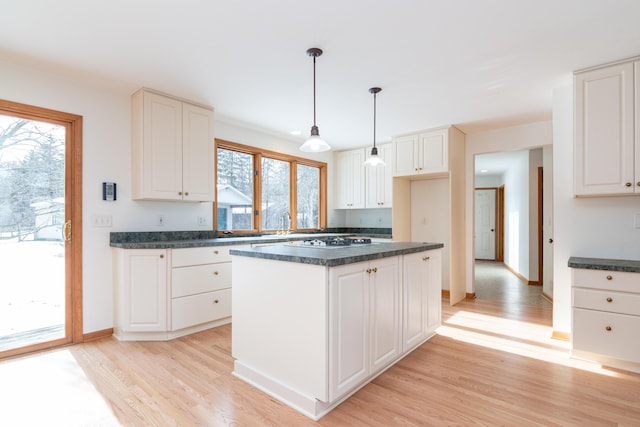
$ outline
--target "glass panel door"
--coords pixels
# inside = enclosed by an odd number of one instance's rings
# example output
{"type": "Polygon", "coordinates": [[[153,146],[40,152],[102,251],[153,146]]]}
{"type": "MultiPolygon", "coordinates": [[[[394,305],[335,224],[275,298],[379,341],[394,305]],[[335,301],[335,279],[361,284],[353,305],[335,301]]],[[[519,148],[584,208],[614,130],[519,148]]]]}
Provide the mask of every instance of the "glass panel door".
{"type": "Polygon", "coordinates": [[[63,234],[65,221],[65,153],[66,129],[63,125],[0,114],[0,258],[2,267],[0,271],[0,352],[47,342],[67,339],[67,292],[65,274],[65,243],[63,234]]]}

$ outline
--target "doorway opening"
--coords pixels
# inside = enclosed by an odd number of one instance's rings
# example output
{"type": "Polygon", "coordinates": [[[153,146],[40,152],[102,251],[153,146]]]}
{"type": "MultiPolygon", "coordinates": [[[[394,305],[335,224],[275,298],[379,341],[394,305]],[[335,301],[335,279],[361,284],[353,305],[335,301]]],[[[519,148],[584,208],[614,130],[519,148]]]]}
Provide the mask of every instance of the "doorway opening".
{"type": "Polygon", "coordinates": [[[543,184],[542,175],[543,163],[547,161],[542,148],[536,149],[475,155],[474,194],[474,294],[476,298],[485,298],[505,301],[511,299],[512,303],[527,301],[534,301],[536,305],[551,304],[542,287],[543,281],[543,260],[547,259],[543,252],[551,249],[543,246],[542,227],[547,207],[543,201],[543,184]]]}
{"type": "Polygon", "coordinates": [[[81,145],[82,117],[74,115],[0,100],[0,256],[3,261],[0,279],[0,358],[82,341],[81,262],[81,145]]]}

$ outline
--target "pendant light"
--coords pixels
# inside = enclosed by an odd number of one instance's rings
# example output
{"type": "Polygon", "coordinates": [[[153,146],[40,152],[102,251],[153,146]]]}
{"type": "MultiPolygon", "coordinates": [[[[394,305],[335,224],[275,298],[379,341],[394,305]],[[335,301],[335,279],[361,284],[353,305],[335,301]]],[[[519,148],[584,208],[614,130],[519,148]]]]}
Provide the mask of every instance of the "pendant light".
{"type": "Polygon", "coordinates": [[[329,144],[320,138],[318,128],[316,124],[316,95],[315,70],[316,58],[322,55],[323,51],[318,48],[311,48],[307,50],[307,54],[313,57],[313,125],[311,128],[310,136],[299,149],[304,152],[321,152],[330,150],[331,148],[329,144]]]}
{"type": "Polygon", "coordinates": [[[374,116],[373,124],[374,122],[373,133],[373,146],[370,157],[365,161],[364,165],[374,167],[378,166],[382,167],[386,166],[384,160],[378,156],[378,153],[376,145],[376,96],[382,89],[378,87],[373,87],[369,89],[369,92],[373,94],[374,98],[374,116]]]}

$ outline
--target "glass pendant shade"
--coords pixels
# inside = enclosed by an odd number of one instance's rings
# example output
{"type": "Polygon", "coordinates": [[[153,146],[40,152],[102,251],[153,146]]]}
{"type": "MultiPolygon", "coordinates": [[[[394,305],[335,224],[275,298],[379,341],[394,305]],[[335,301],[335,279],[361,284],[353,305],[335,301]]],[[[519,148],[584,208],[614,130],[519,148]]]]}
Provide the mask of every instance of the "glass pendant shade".
{"type": "Polygon", "coordinates": [[[304,152],[322,152],[327,151],[331,149],[330,145],[320,137],[317,126],[313,126],[311,130],[311,135],[303,144],[299,149],[304,152]]]}
{"type": "Polygon", "coordinates": [[[373,146],[370,157],[364,163],[365,167],[382,167],[387,166],[382,158],[378,156],[378,151],[376,145],[376,96],[382,89],[378,87],[369,88],[369,92],[374,95],[374,117],[373,124],[374,122],[373,135],[373,146]]]}
{"type": "Polygon", "coordinates": [[[379,166],[382,167],[386,166],[384,160],[380,157],[378,155],[377,147],[374,146],[371,151],[371,154],[369,158],[365,161],[364,165],[368,167],[375,167],[379,166]]]}

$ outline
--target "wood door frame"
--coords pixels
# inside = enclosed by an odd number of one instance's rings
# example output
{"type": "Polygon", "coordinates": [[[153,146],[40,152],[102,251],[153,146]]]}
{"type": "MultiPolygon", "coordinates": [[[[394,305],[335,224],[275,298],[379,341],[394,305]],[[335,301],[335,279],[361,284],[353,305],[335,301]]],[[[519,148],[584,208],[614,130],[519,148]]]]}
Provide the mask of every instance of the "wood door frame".
{"type": "Polygon", "coordinates": [[[50,348],[54,346],[83,342],[82,267],[82,142],[83,120],[82,116],[0,99],[0,113],[37,121],[44,121],[61,125],[65,127],[65,185],[65,221],[72,220],[72,241],[65,241],[65,301],[66,305],[65,314],[65,332],[66,338],[28,346],[3,352],[3,356],[10,356],[50,348]]]}
{"type": "Polygon", "coordinates": [[[505,203],[505,188],[504,184],[497,188],[496,207],[496,261],[504,262],[504,217],[505,211],[504,207],[505,203]]]}

